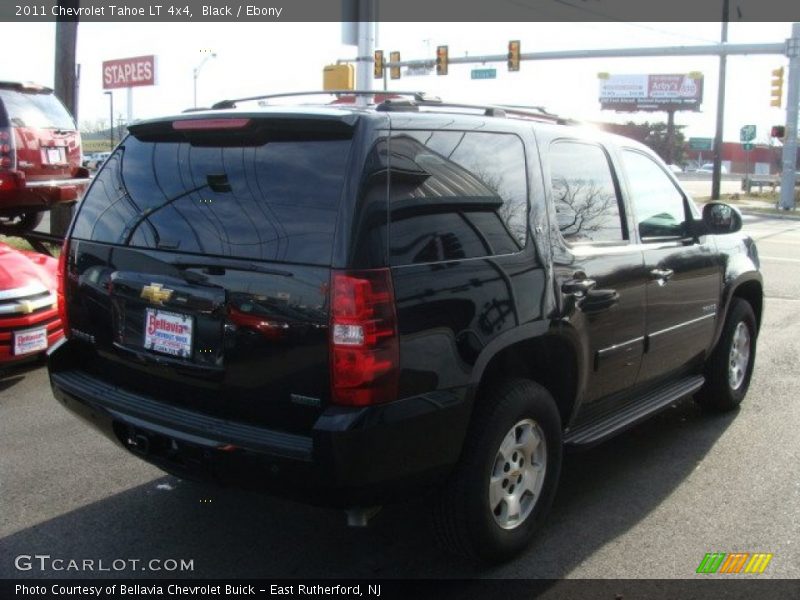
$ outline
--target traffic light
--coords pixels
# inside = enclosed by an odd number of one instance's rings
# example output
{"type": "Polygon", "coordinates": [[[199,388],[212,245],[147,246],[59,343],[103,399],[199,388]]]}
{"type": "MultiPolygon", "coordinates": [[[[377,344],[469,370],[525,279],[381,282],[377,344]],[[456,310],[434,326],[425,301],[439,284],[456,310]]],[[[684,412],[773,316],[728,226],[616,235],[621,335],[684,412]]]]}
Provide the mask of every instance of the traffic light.
{"type": "Polygon", "coordinates": [[[508,70],[511,72],[516,72],[520,70],[520,40],[511,40],[508,45],[508,70]]]}
{"type": "Polygon", "coordinates": [[[781,139],[785,138],[785,127],[781,125],[771,126],[770,137],[781,139]]]}
{"type": "Polygon", "coordinates": [[[774,107],[781,107],[783,91],[783,86],[784,68],[780,66],[780,68],[772,70],[771,91],[771,100],[770,105],[774,107]]]}
{"type": "Polygon", "coordinates": [[[448,65],[449,61],[448,52],[448,48],[447,44],[442,46],[437,46],[436,57],[436,67],[437,75],[448,75],[448,65]]]}
{"type": "Polygon", "coordinates": [[[332,64],[324,67],[323,72],[323,89],[327,91],[334,90],[354,90],[354,68],[352,64],[332,64]]]}
{"type": "Polygon", "coordinates": [[[383,79],[384,63],[384,55],[382,50],[376,50],[374,53],[374,79],[383,79]]]}
{"type": "MultiPolygon", "coordinates": [[[[400,66],[392,66],[390,69],[390,79],[401,79],[401,70],[400,66]]],[[[398,63],[401,61],[400,52],[394,51],[390,53],[390,62],[394,63],[398,63]]]]}

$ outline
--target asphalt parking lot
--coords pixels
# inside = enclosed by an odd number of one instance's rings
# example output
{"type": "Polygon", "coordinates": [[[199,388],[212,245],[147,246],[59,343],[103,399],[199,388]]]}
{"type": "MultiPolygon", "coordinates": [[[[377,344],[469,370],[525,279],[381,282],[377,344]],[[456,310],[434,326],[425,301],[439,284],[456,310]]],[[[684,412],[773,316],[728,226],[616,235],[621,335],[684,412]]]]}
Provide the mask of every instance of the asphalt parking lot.
{"type": "Polygon", "coordinates": [[[384,509],[366,530],[347,529],[343,513],[299,505],[252,493],[216,489],[177,480],[123,452],[60,407],[51,396],[45,370],[39,365],[4,373],[0,387],[0,577],[162,576],[223,577],[380,577],[691,578],[706,552],[769,552],[775,555],[762,577],[800,578],[800,415],[796,379],[800,358],[800,221],[747,216],[746,228],[759,241],[767,298],[755,372],[748,398],[737,414],[706,416],[689,400],[678,403],[654,419],[593,450],[567,456],[552,516],[531,547],[520,558],[500,567],[482,568],[442,553],[433,542],[426,498],[384,509]],[[68,560],[163,559],[193,560],[193,571],[183,573],[135,571],[84,573],[14,569],[15,556],[41,554],[68,560]]]}

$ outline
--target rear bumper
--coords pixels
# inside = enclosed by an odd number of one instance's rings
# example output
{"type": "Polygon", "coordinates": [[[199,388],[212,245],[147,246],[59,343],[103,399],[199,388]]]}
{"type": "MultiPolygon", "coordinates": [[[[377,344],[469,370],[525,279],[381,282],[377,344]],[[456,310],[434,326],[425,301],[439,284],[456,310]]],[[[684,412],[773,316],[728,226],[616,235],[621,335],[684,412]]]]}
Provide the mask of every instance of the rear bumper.
{"type": "Polygon", "coordinates": [[[157,399],[134,394],[64,364],[70,342],[64,342],[49,352],[49,373],[54,395],[62,404],[117,443],[147,461],[180,476],[248,488],[254,488],[316,504],[345,507],[384,504],[404,497],[421,487],[439,481],[457,462],[470,414],[471,396],[466,389],[459,392],[438,392],[369,408],[329,408],[321,415],[308,435],[299,435],[231,421],[169,405],[157,399]]]}
{"type": "Polygon", "coordinates": [[[19,208],[33,209],[37,208],[44,210],[56,204],[74,202],[78,200],[90,182],[88,177],[41,180],[19,180],[17,189],[0,191],[0,214],[19,208]]]}

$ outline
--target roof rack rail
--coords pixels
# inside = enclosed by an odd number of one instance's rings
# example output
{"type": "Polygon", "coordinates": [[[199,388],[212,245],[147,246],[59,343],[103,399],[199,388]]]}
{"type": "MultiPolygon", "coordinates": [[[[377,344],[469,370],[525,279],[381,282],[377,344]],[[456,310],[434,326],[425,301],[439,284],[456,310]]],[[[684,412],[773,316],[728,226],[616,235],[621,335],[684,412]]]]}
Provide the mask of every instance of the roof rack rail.
{"type": "Polygon", "coordinates": [[[528,116],[533,116],[533,118],[541,118],[554,121],[558,124],[567,125],[578,125],[580,121],[567,117],[563,117],[548,111],[541,106],[499,105],[502,108],[512,115],[524,118],[528,116]]]}
{"type": "Polygon", "coordinates": [[[474,110],[482,110],[485,116],[521,118],[527,118],[533,120],[551,122],[559,124],[570,124],[572,121],[549,112],[541,107],[520,107],[504,105],[488,105],[450,102],[440,101],[433,103],[423,101],[418,103],[419,107],[428,106],[447,108],[460,108],[474,110]]]}
{"type": "Polygon", "coordinates": [[[416,101],[437,102],[438,98],[421,91],[369,90],[328,90],[326,91],[316,91],[294,92],[260,95],[219,101],[212,105],[211,109],[219,109],[236,108],[236,103],[241,102],[282,98],[321,95],[350,96],[407,96],[412,98],[416,101]]]}
{"type": "Polygon", "coordinates": [[[483,111],[484,116],[502,117],[506,116],[504,109],[498,107],[449,102],[438,100],[433,101],[427,100],[419,101],[415,101],[403,98],[404,99],[387,99],[376,106],[376,110],[389,112],[394,111],[418,111],[420,107],[428,108],[432,107],[439,108],[457,108],[483,111]]]}
{"type": "Polygon", "coordinates": [[[319,91],[292,92],[260,95],[219,101],[212,105],[211,109],[234,109],[239,102],[322,95],[343,96],[378,96],[384,98],[374,106],[377,111],[398,112],[416,111],[420,108],[450,108],[482,111],[485,116],[502,118],[507,117],[535,120],[567,125],[578,122],[550,112],[540,106],[486,105],[442,101],[439,97],[420,91],[372,90],[329,90],[319,91]]]}

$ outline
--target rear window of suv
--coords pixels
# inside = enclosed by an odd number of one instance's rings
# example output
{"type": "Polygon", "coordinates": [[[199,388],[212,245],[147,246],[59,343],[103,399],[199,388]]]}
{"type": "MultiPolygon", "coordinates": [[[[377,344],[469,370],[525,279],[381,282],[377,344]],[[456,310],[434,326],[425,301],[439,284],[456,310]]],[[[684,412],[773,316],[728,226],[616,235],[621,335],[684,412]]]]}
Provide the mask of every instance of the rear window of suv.
{"type": "Polygon", "coordinates": [[[331,261],[335,225],[344,181],[351,140],[304,135],[296,140],[283,134],[279,139],[246,143],[192,144],[185,140],[142,141],[131,135],[115,151],[105,163],[83,201],[72,234],[75,238],[120,245],[240,258],[326,265],[331,261]]]}
{"type": "Polygon", "coordinates": [[[67,130],[72,130],[76,129],[74,122],[68,111],[53,94],[27,93],[9,89],[0,89],[0,102],[10,124],[15,127],[48,128],[67,130]]]}

